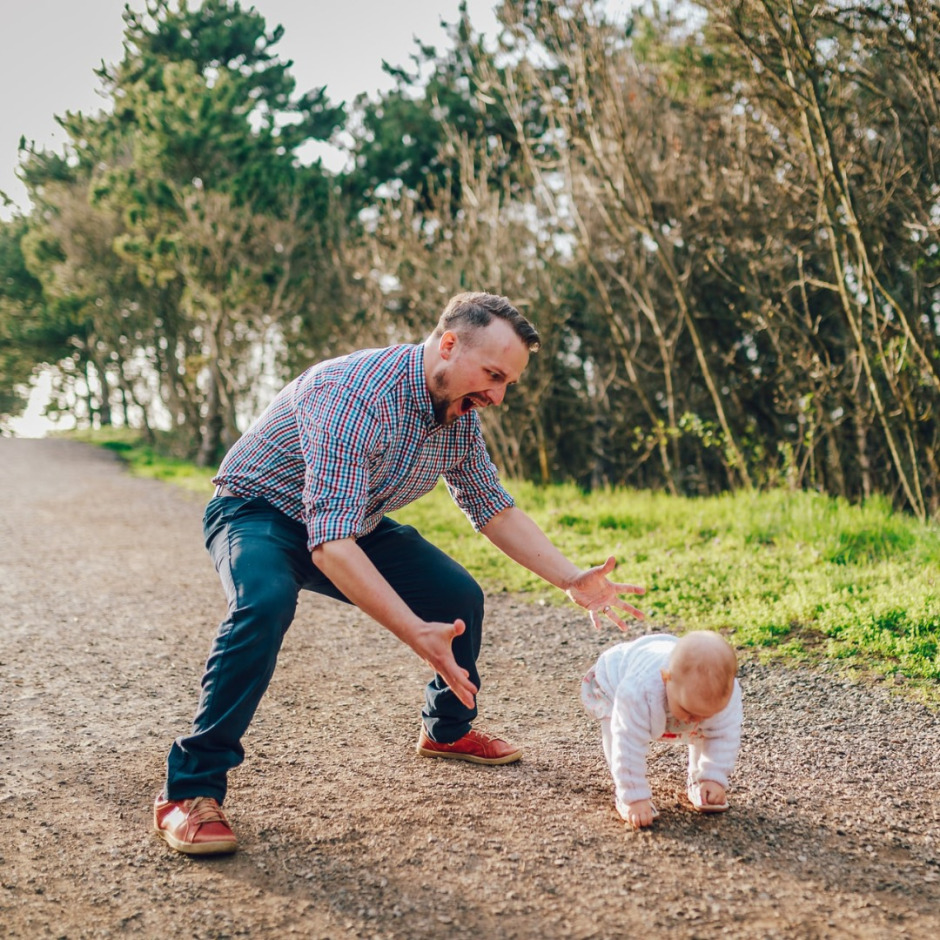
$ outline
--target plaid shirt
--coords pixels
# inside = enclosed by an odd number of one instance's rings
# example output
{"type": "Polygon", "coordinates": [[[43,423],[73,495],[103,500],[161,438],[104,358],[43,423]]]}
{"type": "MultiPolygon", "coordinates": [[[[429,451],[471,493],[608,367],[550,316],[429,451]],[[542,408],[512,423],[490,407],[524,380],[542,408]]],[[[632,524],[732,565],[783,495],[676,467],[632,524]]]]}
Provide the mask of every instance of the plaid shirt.
{"type": "Polygon", "coordinates": [[[442,475],[452,497],[478,531],[498,513],[514,504],[512,498],[499,483],[498,473],[487,452],[477,413],[471,412],[448,426],[437,425],[425,379],[423,345],[399,345],[381,349],[365,350],[314,365],[284,388],[226,455],[213,482],[244,498],[261,497],[307,528],[309,549],[330,540],[362,536],[374,530],[381,518],[431,491],[442,475]]]}

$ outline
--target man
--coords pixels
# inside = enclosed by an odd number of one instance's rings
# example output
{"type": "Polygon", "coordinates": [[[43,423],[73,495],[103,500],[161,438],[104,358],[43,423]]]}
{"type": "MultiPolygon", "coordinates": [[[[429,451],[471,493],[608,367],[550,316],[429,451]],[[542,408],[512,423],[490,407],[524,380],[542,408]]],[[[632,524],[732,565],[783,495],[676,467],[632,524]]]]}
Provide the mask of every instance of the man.
{"type": "Polygon", "coordinates": [[[397,524],[385,515],[431,491],[440,477],[473,525],[511,558],[562,590],[600,626],[602,613],[626,630],[614,607],[639,618],[643,615],[617,595],[643,593],[641,588],[607,580],[616,562],[582,571],[560,553],[503,488],[483,442],[477,410],[502,403],[507,387],[518,381],[539,341],[537,330],[504,298],[480,292],[454,296],[425,343],[361,351],[312,367],[287,386],[224,458],[204,520],[205,537],[228,600],[228,615],[220,625],[206,666],[192,734],[176,739],[168,755],[166,786],[155,802],[155,829],[174,849],[191,855],[233,852],[238,843],[222,811],[228,771],[243,760],[241,740],[272,677],[281,642],[293,618],[300,589],[315,591],[356,605],[415,651],[435,672],[426,689],[418,754],[498,765],[519,760],[521,749],[472,729],[480,680],[476,667],[482,636],[484,595],[467,571],[409,527],[397,524]]]}

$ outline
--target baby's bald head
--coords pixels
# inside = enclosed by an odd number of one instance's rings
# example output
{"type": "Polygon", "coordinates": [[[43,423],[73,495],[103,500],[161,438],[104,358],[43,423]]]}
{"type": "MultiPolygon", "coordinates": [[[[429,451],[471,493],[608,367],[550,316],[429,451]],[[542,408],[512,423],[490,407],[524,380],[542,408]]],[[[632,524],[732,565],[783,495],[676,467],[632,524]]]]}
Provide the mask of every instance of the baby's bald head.
{"type": "Polygon", "coordinates": [[[734,650],[721,635],[708,631],[693,631],[680,638],[671,655],[663,677],[666,682],[669,704],[674,716],[683,720],[683,713],[697,721],[710,717],[723,709],[730,699],[737,670],[737,660],[734,650]]]}

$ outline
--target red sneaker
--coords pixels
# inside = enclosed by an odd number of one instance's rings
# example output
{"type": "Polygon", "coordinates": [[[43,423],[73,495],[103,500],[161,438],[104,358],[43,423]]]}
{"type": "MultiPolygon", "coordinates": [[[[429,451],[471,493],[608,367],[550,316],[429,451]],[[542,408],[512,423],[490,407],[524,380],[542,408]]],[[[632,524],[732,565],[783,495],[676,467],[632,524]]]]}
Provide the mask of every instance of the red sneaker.
{"type": "Polygon", "coordinates": [[[195,855],[224,854],[234,852],[237,848],[237,840],[215,798],[201,797],[179,801],[170,801],[163,798],[162,794],[158,794],[154,806],[154,823],[156,832],[174,849],[184,854],[195,855]]]}
{"type": "Polygon", "coordinates": [[[418,754],[427,757],[436,757],[462,760],[489,765],[501,765],[518,761],[522,755],[522,749],[505,741],[475,730],[470,731],[455,742],[448,744],[443,744],[432,741],[428,736],[423,724],[416,748],[418,754]]]}

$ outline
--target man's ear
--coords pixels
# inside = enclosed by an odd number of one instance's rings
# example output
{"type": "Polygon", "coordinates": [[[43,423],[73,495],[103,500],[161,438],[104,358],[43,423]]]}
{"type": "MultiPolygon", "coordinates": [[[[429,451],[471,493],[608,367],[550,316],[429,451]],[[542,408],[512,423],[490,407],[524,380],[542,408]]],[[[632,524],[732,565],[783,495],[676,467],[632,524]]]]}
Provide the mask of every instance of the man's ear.
{"type": "Polygon", "coordinates": [[[439,341],[439,352],[441,356],[445,360],[449,358],[457,344],[458,339],[457,334],[453,331],[447,330],[442,335],[439,341]]]}

